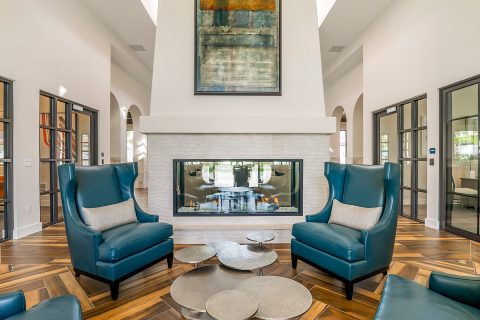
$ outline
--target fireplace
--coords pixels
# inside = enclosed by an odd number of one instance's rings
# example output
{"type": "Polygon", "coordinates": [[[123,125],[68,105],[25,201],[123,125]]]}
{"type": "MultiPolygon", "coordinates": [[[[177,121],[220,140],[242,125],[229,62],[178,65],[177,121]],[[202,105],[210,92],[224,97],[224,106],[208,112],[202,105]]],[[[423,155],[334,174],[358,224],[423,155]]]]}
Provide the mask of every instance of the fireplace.
{"type": "Polygon", "coordinates": [[[302,201],[303,161],[294,159],[270,160],[190,160],[173,160],[174,189],[173,194],[174,216],[302,216],[302,201]]]}

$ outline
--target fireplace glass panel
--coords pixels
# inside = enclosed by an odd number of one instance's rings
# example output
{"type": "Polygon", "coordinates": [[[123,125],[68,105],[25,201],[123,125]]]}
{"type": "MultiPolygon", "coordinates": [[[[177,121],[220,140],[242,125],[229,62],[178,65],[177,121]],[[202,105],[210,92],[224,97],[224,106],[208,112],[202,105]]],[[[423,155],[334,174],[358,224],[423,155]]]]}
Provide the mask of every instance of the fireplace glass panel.
{"type": "Polygon", "coordinates": [[[203,161],[191,160],[174,160],[174,181],[175,185],[174,196],[174,216],[217,215],[301,215],[302,183],[302,160],[296,160],[226,160],[207,160],[203,161]]]}

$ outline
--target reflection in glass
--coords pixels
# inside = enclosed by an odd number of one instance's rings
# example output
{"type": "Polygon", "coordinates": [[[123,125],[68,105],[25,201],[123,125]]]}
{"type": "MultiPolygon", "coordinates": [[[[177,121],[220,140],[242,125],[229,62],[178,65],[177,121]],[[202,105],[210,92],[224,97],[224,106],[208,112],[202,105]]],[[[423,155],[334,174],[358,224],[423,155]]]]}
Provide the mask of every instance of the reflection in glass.
{"type": "Polygon", "coordinates": [[[6,169],[4,165],[1,162],[0,164],[0,199],[6,199],[7,196],[6,191],[7,190],[6,185],[7,182],[5,178],[6,174],[5,169],[6,169]]]}
{"type": "Polygon", "coordinates": [[[39,136],[40,142],[40,158],[43,159],[50,159],[51,157],[50,150],[51,152],[51,140],[52,130],[48,129],[40,128],[39,136]]]}
{"type": "Polygon", "coordinates": [[[50,179],[51,175],[50,169],[51,167],[51,163],[49,162],[40,162],[40,174],[39,172],[40,178],[40,193],[48,191],[52,190],[51,189],[51,183],[50,179]]]}
{"type": "Polygon", "coordinates": [[[0,122],[0,159],[4,159],[6,155],[6,139],[5,132],[6,132],[5,128],[7,125],[6,123],[0,122]]]}
{"type": "Polygon", "coordinates": [[[427,161],[418,161],[417,164],[418,169],[417,180],[417,188],[427,190],[427,161]]]}
{"type": "Polygon", "coordinates": [[[50,208],[51,206],[51,198],[54,194],[48,194],[44,195],[40,195],[40,219],[42,223],[43,226],[50,224],[52,222],[50,214],[51,214],[50,208]]]}
{"type": "Polygon", "coordinates": [[[402,182],[402,186],[411,187],[411,182],[412,166],[412,162],[410,161],[403,161],[402,164],[402,178],[403,178],[402,182]]]}
{"type": "Polygon", "coordinates": [[[427,158],[427,130],[419,130],[417,134],[418,134],[417,145],[417,153],[418,151],[417,157],[420,158],[427,158]]]}
{"type": "Polygon", "coordinates": [[[57,115],[57,128],[62,128],[62,129],[66,128],[66,103],[61,101],[57,101],[57,111],[56,109],[57,115]]]}
{"type": "Polygon", "coordinates": [[[417,219],[423,221],[425,220],[427,213],[427,194],[423,192],[417,192],[417,219]]]}
{"type": "MultiPolygon", "coordinates": [[[[5,116],[5,85],[6,87],[5,83],[0,81],[0,118],[4,118],[5,116]]],[[[3,227],[3,224],[2,225],[3,227]]]]}
{"type": "Polygon", "coordinates": [[[67,132],[57,131],[56,144],[56,158],[59,159],[63,159],[67,158],[67,132]]]}
{"type": "Polygon", "coordinates": [[[402,189],[402,214],[406,216],[411,217],[411,192],[410,190],[402,189]]]}
{"type": "Polygon", "coordinates": [[[225,214],[246,213],[295,214],[300,212],[301,190],[300,186],[301,174],[301,164],[297,161],[253,161],[231,160],[229,161],[213,161],[209,162],[195,161],[176,161],[176,174],[175,178],[176,188],[175,196],[176,210],[175,214],[225,214]]]}
{"type": "Polygon", "coordinates": [[[426,127],[427,125],[427,100],[425,97],[424,99],[418,100],[417,103],[417,127],[426,127]]]}
{"type": "Polygon", "coordinates": [[[454,194],[447,194],[447,217],[449,217],[450,226],[460,229],[476,234],[477,232],[477,220],[478,198],[474,197],[467,196],[454,194]]]}
{"type": "Polygon", "coordinates": [[[412,138],[412,134],[411,132],[407,132],[402,134],[402,158],[412,158],[412,152],[411,145],[412,141],[411,136],[412,138]]]}
{"type": "Polygon", "coordinates": [[[74,125],[75,123],[74,135],[72,139],[72,149],[73,153],[72,156],[76,165],[87,166],[91,164],[91,145],[93,142],[91,141],[92,137],[91,132],[91,116],[78,112],[74,112],[74,125]]]}
{"type": "Polygon", "coordinates": [[[398,143],[397,120],[397,113],[391,113],[391,114],[381,117],[379,121],[379,131],[381,142],[380,148],[381,152],[380,158],[381,160],[381,165],[388,161],[391,162],[398,162],[398,143]]]}
{"type": "Polygon", "coordinates": [[[451,116],[449,119],[454,119],[478,114],[478,85],[476,84],[471,86],[460,89],[449,93],[449,97],[451,100],[451,104],[450,108],[451,116]]]}
{"type": "Polygon", "coordinates": [[[409,103],[404,105],[403,106],[403,129],[408,129],[412,128],[412,107],[411,103],[409,103]]]}
{"type": "Polygon", "coordinates": [[[39,124],[45,126],[51,126],[51,98],[41,95],[40,98],[39,111],[40,113],[39,124]]]}

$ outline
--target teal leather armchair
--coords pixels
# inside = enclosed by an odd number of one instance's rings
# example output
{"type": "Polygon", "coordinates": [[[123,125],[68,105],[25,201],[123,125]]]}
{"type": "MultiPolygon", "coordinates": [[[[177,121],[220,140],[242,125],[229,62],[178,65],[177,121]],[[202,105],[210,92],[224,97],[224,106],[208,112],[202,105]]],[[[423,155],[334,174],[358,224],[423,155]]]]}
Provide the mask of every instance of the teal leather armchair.
{"type": "Polygon", "coordinates": [[[170,224],[158,222],[158,216],[146,213],[137,204],[134,194],[134,183],[138,173],[137,163],[122,164],[82,167],[77,167],[72,164],[66,164],[59,166],[58,170],[67,237],[71,260],[76,276],[85,275],[104,282],[109,283],[112,300],[118,299],[119,283],[124,280],[166,258],[168,267],[172,268],[173,258],[173,229],[170,224]],[[102,232],[98,232],[90,228],[83,222],[82,213],[83,208],[91,208],[105,206],[125,201],[133,198],[138,222],[128,224],[102,232]]]}
{"type": "Polygon", "coordinates": [[[400,169],[398,164],[387,163],[383,166],[347,165],[328,162],[325,165],[325,175],[329,184],[329,196],[325,207],[318,214],[306,216],[306,222],[294,224],[292,231],[291,249],[292,267],[296,268],[299,259],[343,281],[345,285],[346,298],[351,301],[353,294],[354,284],[379,273],[387,273],[393,254],[397,222],[398,202],[400,182],[400,169]],[[328,223],[334,199],[347,204],[365,207],[383,207],[382,215],[378,223],[367,231],[361,231],[338,225],[328,223]]]}
{"type": "Polygon", "coordinates": [[[480,277],[468,277],[452,275],[436,272],[432,272],[429,279],[429,289],[413,281],[405,279],[396,275],[389,275],[386,281],[379,306],[374,319],[377,320],[398,320],[402,319],[417,320],[431,319],[440,320],[469,320],[480,319],[480,277]]]}
{"type": "Polygon", "coordinates": [[[47,300],[38,304],[26,311],[26,303],[24,293],[20,291],[15,292],[0,294],[0,320],[67,320],[82,320],[83,318],[81,307],[76,297],[69,295],[59,297],[47,300]]]}

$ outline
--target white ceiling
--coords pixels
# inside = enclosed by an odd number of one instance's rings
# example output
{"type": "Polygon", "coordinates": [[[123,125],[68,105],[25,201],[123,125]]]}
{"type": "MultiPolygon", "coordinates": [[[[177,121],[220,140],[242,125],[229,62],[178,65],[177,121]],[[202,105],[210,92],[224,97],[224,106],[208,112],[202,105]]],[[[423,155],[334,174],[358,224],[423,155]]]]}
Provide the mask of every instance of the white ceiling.
{"type": "Polygon", "coordinates": [[[127,54],[123,54],[121,50],[112,49],[112,60],[138,79],[144,82],[151,83],[151,79],[146,79],[144,70],[138,71],[138,66],[130,57],[135,56],[140,61],[151,74],[153,69],[156,27],[141,0],[82,0],[91,10],[113,33],[118,39],[124,43],[128,50],[127,54]],[[134,52],[128,45],[141,45],[147,50],[143,52],[134,52]]]}
{"type": "Polygon", "coordinates": [[[396,0],[337,0],[326,17],[319,29],[320,36],[322,64],[324,71],[332,66],[341,53],[333,53],[327,51],[333,46],[343,46],[347,47],[353,43],[376,19],[380,15],[384,12],[389,5],[396,0]]]}

